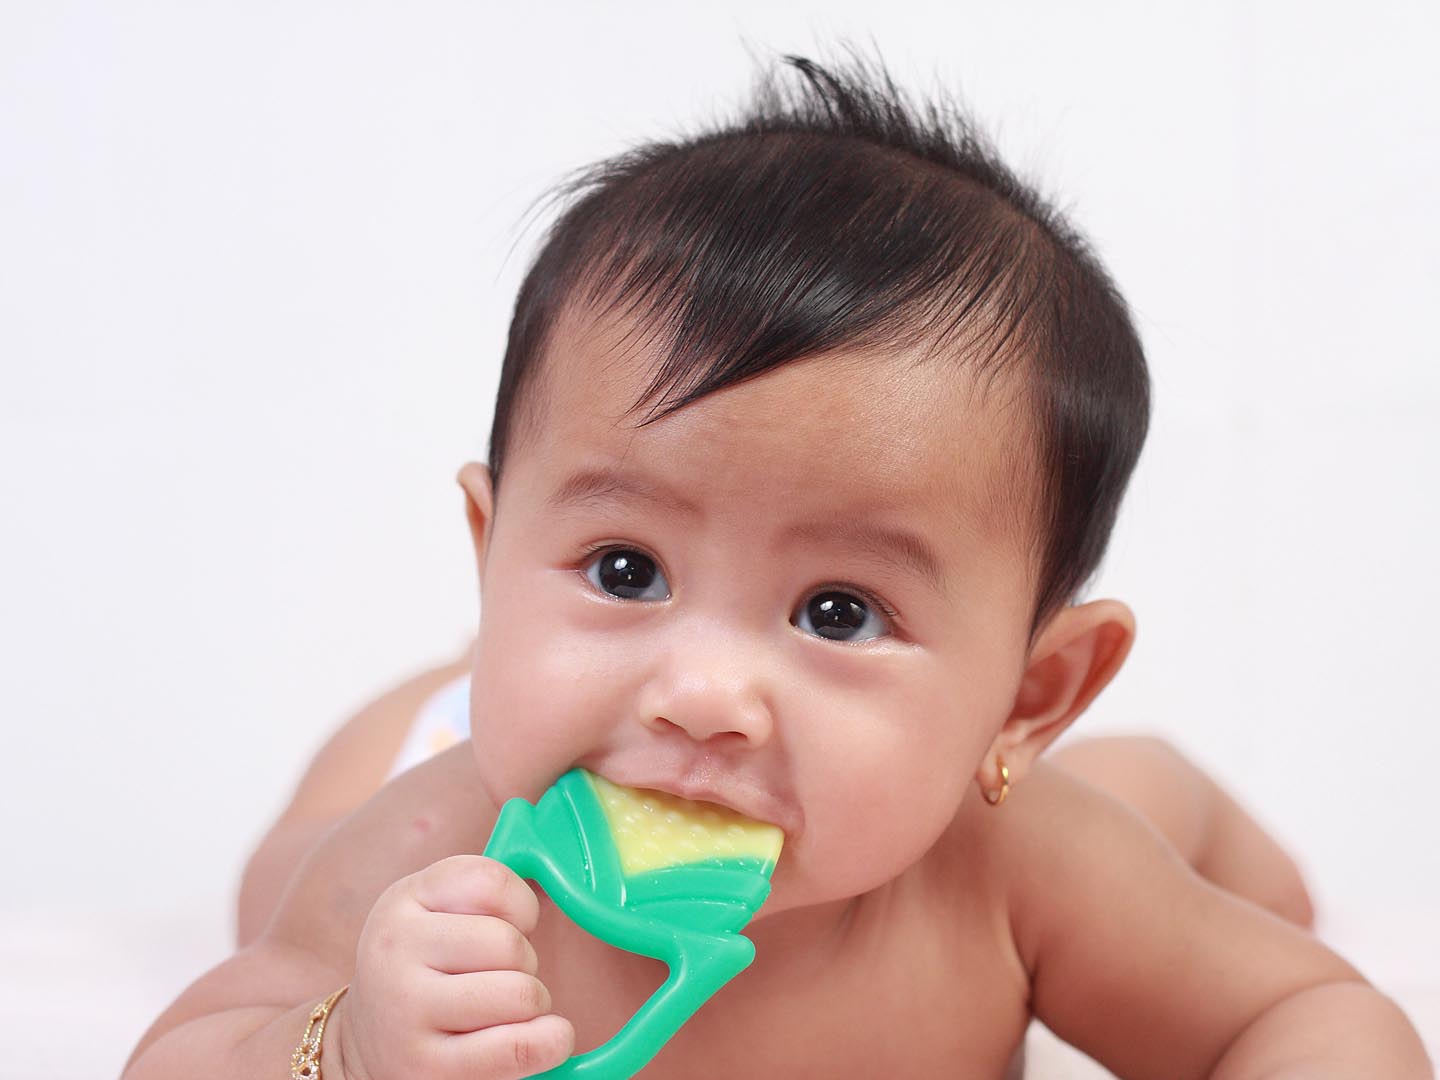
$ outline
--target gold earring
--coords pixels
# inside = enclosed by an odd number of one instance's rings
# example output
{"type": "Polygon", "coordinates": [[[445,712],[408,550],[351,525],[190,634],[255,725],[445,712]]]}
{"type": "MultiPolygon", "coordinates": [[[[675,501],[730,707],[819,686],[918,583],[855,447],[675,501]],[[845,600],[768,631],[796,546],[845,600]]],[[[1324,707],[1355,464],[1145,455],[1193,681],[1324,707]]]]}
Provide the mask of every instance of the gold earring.
{"type": "Polygon", "coordinates": [[[998,796],[992,798],[990,792],[981,791],[988,803],[993,806],[999,806],[1007,796],[1009,788],[1009,770],[997,753],[996,759],[1002,782],[998,796]]]}

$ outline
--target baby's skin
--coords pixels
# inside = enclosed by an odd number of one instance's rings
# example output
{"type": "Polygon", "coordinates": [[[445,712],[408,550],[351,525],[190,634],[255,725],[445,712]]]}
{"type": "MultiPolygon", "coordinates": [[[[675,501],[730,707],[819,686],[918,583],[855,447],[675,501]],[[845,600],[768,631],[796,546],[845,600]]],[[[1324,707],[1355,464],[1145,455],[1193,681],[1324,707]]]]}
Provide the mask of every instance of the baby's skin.
{"type": "Polygon", "coordinates": [[[126,1078],[277,1076],[315,1003],[348,982],[325,1033],[324,1080],[493,1080],[530,1075],[607,1040],[664,979],[660,963],[610,949],[574,927],[540,891],[481,854],[505,799],[535,800],[563,771],[578,765],[616,782],[720,803],[786,832],[769,899],[747,929],[757,959],[691,1018],[645,1070],[645,1077],[1017,1077],[1020,1043],[1032,1016],[1122,1077],[1431,1077],[1419,1039],[1399,1009],[1303,927],[1208,879],[1168,838],[1161,808],[1149,820],[1081,773],[1109,768],[1076,745],[1072,770],[1041,756],[1117,673],[1135,636],[1134,615],[1115,599],[1065,607],[1028,641],[1031,578],[1013,386],[982,392],[949,369],[856,352],[796,362],[699,400],[643,428],[625,410],[646,385],[654,358],[626,344],[624,324],[573,314],[554,328],[534,421],[506,459],[498,493],[482,465],[461,469],[484,606],[472,662],[472,737],[398,777],[324,835],[298,866],[263,934],[188,988],[137,1046],[126,1078]]]}

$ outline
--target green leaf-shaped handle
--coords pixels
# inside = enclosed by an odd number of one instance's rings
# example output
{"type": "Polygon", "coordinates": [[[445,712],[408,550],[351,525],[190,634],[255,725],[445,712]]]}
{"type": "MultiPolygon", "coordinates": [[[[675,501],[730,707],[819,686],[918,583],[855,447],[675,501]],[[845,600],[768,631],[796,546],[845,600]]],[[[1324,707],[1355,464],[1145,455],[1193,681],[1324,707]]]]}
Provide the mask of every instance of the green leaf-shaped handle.
{"type": "Polygon", "coordinates": [[[722,986],[754,961],[754,945],[739,932],[768,897],[774,860],[749,857],[706,858],[626,876],[608,820],[590,773],[577,768],[562,775],[533,806],[520,797],[505,802],[484,854],[503,862],[522,877],[537,881],[574,922],[611,946],[664,961],[670,969],[667,979],[608,1042],[539,1075],[556,1080],[626,1080],[646,1065],[689,1017],[722,986]]]}

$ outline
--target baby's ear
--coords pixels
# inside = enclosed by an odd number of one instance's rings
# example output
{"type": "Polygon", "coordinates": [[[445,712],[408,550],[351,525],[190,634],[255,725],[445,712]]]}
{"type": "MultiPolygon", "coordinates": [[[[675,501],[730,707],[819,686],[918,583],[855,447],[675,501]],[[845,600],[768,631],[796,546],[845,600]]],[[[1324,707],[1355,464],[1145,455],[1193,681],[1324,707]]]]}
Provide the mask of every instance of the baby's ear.
{"type": "Polygon", "coordinates": [[[1116,599],[1102,599],[1063,609],[1054,615],[1031,650],[1011,713],[981,763],[980,786],[988,790],[1000,787],[995,757],[1003,758],[1013,783],[1027,771],[1033,762],[1085,709],[1118,672],[1132,645],[1136,634],[1134,614],[1128,606],[1116,599]]]}
{"type": "Polygon", "coordinates": [[[477,569],[483,581],[484,562],[494,518],[493,484],[490,471],[486,465],[478,462],[467,462],[459,471],[455,479],[465,493],[466,512],[475,552],[477,569]]]}

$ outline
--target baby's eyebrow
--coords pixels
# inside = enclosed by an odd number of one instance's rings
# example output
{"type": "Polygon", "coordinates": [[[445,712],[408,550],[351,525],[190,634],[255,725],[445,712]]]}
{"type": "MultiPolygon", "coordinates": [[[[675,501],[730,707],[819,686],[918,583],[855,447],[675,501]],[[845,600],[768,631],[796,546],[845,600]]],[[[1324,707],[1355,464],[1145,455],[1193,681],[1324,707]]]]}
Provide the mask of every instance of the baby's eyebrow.
{"type": "MultiPolygon", "coordinates": [[[[783,531],[784,539],[828,546],[848,546],[864,552],[877,561],[900,573],[917,577],[935,593],[942,596],[948,595],[948,581],[941,561],[930,544],[917,532],[863,520],[829,518],[825,520],[792,524],[783,531]]],[[[565,509],[607,499],[638,499],[663,509],[693,518],[701,516],[701,509],[679,491],[634,473],[624,473],[602,468],[584,468],[573,473],[546,499],[546,506],[552,509],[565,509]]]]}
{"type": "Polygon", "coordinates": [[[591,467],[581,469],[571,474],[546,500],[546,506],[551,509],[563,509],[612,498],[632,498],[650,502],[658,507],[692,517],[701,516],[701,509],[678,491],[635,474],[591,467]]]}
{"type": "Polygon", "coordinates": [[[784,534],[789,538],[827,545],[849,546],[863,551],[874,559],[901,573],[917,577],[935,593],[943,597],[948,595],[948,581],[939,558],[926,540],[916,532],[862,520],[833,520],[798,523],[787,528],[784,534]]]}

